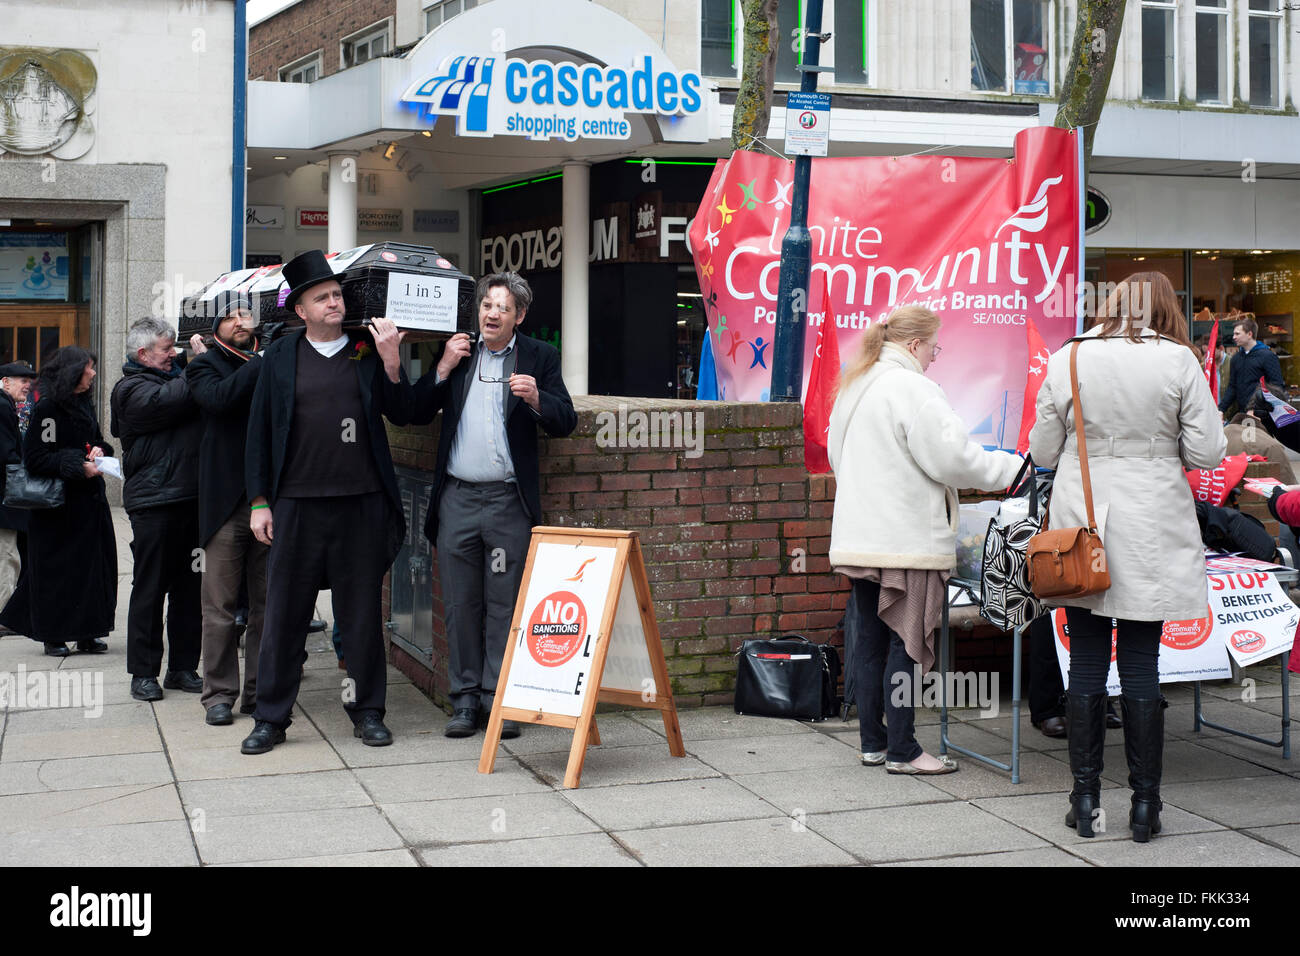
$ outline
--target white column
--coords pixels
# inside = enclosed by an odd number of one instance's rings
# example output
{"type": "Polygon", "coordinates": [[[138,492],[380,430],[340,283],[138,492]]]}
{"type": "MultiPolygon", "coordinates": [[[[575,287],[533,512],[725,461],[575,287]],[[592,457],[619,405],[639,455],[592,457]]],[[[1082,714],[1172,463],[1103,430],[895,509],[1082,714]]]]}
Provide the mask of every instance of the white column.
{"type": "Polygon", "coordinates": [[[356,247],[358,151],[333,151],[328,153],[329,167],[328,198],[328,241],[327,252],[337,252],[356,247]]]}
{"type": "Polygon", "coordinates": [[[589,163],[571,162],[563,165],[562,276],[562,324],[561,335],[562,375],[570,395],[584,395],[588,393],[588,344],[589,256],[591,221],[590,216],[589,163]]]}

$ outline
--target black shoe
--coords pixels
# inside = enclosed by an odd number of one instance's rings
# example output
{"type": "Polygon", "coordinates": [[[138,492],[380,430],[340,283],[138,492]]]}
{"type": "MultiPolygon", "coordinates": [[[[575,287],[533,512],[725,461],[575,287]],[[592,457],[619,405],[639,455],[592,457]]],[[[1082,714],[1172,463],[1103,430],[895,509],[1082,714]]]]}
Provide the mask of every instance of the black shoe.
{"type": "Polygon", "coordinates": [[[360,722],[354,725],[354,737],[360,738],[366,746],[387,746],[393,743],[393,735],[377,714],[371,713],[363,717],[360,722]]]}
{"type": "Polygon", "coordinates": [[[325,631],[327,625],[325,621],[321,619],[312,619],[309,624],[308,633],[316,633],[325,631]]]}
{"type": "Polygon", "coordinates": [[[44,652],[45,656],[58,657],[65,657],[70,655],[70,651],[64,643],[44,643],[44,652]]]}
{"type": "Polygon", "coordinates": [[[1092,838],[1095,834],[1093,824],[1100,808],[1100,775],[1103,769],[1106,699],[1105,693],[1093,695],[1067,695],[1067,719],[1069,727],[1069,759],[1074,782],[1070,797],[1071,808],[1065,819],[1066,825],[1076,829],[1080,837],[1092,838]]]}
{"type": "Polygon", "coordinates": [[[233,723],[233,716],[231,704],[219,703],[214,705],[207,710],[205,719],[207,724],[215,726],[220,725],[229,725],[233,723]]]}
{"type": "Polygon", "coordinates": [[[521,727],[518,722],[511,720],[503,720],[501,734],[501,739],[514,739],[520,737],[521,733],[521,727]]]}
{"type": "Polygon", "coordinates": [[[1134,842],[1144,843],[1149,841],[1150,837],[1161,832],[1159,813],[1163,808],[1159,794],[1162,771],[1164,712],[1167,702],[1163,697],[1152,699],[1137,699],[1125,696],[1121,698],[1124,726],[1125,752],[1129,770],[1129,784],[1133,791],[1130,818],[1130,825],[1134,842]]]}
{"type": "Polygon", "coordinates": [[[131,684],[131,695],[134,699],[144,701],[155,701],[163,699],[164,695],[156,679],[152,677],[133,677],[131,684]]]}
{"type": "Polygon", "coordinates": [[[1116,713],[1114,699],[1108,697],[1106,708],[1106,727],[1109,729],[1119,729],[1124,726],[1124,722],[1119,715],[1116,713]]]}
{"type": "Polygon", "coordinates": [[[192,693],[200,693],[203,688],[203,681],[195,671],[169,671],[164,675],[163,687],[169,689],[177,689],[192,693]]]}
{"type": "Polygon", "coordinates": [[[108,645],[103,640],[92,638],[93,639],[77,641],[76,645],[77,651],[83,653],[101,654],[108,652],[108,645]]]}
{"type": "Polygon", "coordinates": [[[1054,716],[1046,718],[1040,722],[1033,724],[1045,736],[1051,738],[1064,738],[1068,735],[1066,722],[1062,716],[1054,716]]]}
{"type": "Polygon", "coordinates": [[[242,715],[252,715],[256,709],[256,702],[244,703],[239,706],[239,713],[242,715]]]}
{"type": "Polygon", "coordinates": [[[478,711],[473,708],[461,708],[455,710],[452,718],[447,725],[444,731],[444,736],[451,738],[463,738],[473,736],[476,731],[478,719],[478,711]]]}
{"type": "Polygon", "coordinates": [[[254,730],[241,744],[241,752],[245,754],[260,754],[270,752],[275,745],[285,742],[286,738],[285,731],[276,727],[267,721],[257,721],[254,730]]]}

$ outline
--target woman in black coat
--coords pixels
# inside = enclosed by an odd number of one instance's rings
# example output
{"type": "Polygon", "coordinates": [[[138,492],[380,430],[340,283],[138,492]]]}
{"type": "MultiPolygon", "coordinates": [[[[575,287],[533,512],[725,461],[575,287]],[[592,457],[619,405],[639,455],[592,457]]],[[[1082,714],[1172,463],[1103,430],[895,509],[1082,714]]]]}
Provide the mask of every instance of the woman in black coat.
{"type": "Polygon", "coordinates": [[[33,408],[24,442],[24,459],[29,474],[63,478],[66,502],[58,508],[31,510],[29,520],[28,559],[16,592],[0,616],[0,623],[45,644],[47,655],[67,656],[66,642],[75,641],[78,651],[102,654],[108,647],[102,640],[114,627],[117,590],[116,543],[104,482],[91,459],[114,452],[104,440],[88,394],[95,375],[95,357],[77,346],[66,346],[45,363],[38,384],[40,399],[33,408]]]}

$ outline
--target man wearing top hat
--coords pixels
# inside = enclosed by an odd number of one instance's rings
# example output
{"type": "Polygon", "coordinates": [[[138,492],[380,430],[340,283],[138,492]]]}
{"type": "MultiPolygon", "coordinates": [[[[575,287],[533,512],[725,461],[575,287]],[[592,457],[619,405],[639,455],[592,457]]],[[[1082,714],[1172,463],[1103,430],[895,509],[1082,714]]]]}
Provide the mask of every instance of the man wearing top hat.
{"type": "MultiPolygon", "coordinates": [[[[24,362],[19,361],[0,366],[0,387],[4,400],[0,405],[0,502],[3,498],[5,484],[4,465],[22,463],[22,445],[18,409],[19,404],[25,401],[37,375],[36,371],[24,362]]],[[[27,516],[24,510],[0,506],[0,608],[4,605],[15,590],[23,559],[27,526],[27,516]]]]}
{"type": "Polygon", "coordinates": [[[251,402],[262,365],[251,300],[241,292],[221,292],[211,305],[213,346],[205,349],[200,335],[190,339],[197,356],[187,367],[186,376],[204,423],[204,439],[199,452],[199,538],[205,557],[201,588],[203,688],[201,700],[208,725],[227,725],[233,722],[233,708],[241,692],[237,615],[242,581],[248,581],[248,614],[244,637],[244,667],[241,714],[254,712],[258,661],[265,606],[268,547],[253,537],[245,485],[245,446],[251,402]]]}
{"type": "Polygon", "coordinates": [[[390,745],[393,736],[385,725],[386,664],[381,627],[381,583],[405,536],[405,525],[383,418],[401,426],[410,422],[413,391],[399,363],[400,334],[387,318],[373,318],[369,324],[374,344],[343,332],[344,306],[341,287],[322,252],[314,249],[288,262],[282,271],[289,288],[285,304],[307,324],[266,348],[250,410],[245,459],[245,491],[250,501],[250,527],[256,539],[269,546],[267,597],[258,667],[255,727],[240,748],[245,754],[264,754],[283,741],[299,687],[305,638],[318,591],[329,587],[350,679],[344,690],[344,705],[354,725],[354,735],[370,746],[390,745]]]}

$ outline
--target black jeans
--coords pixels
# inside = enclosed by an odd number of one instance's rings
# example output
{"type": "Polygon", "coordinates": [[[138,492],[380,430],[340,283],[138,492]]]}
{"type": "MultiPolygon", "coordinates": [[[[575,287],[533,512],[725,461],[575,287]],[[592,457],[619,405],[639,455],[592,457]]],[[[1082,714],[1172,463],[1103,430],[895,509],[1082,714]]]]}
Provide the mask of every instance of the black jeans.
{"type": "Polygon", "coordinates": [[[196,552],[199,546],[198,504],[190,502],[147,508],[129,514],[132,527],[133,580],[127,620],[127,670],[135,677],[158,677],[163,657],[163,604],[167,602],[168,671],[194,672],[199,662],[201,642],[200,566],[196,552]]]}
{"type": "Polygon", "coordinates": [[[846,616],[846,640],[854,641],[851,657],[855,687],[855,700],[859,718],[861,749],[864,753],[885,750],[889,761],[910,762],[920,756],[924,749],[915,741],[913,705],[916,664],[909,656],[900,637],[886,626],[878,614],[880,585],[869,581],[854,579],[846,616]],[[907,678],[900,684],[890,679],[901,672],[907,678]],[[882,726],[882,716],[888,726],[882,726]]]}
{"type": "MultiPolygon", "coordinates": [[[[1085,609],[1066,607],[1066,614],[1070,648],[1069,692],[1073,695],[1093,695],[1105,693],[1111,646],[1111,618],[1097,616],[1085,609]]],[[[1117,623],[1116,662],[1123,694],[1134,699],[1154,699],[1159,697],[1158,658],[1163,622],[1119,619],[1117,623]]]]}
{"type": "Polygon", "coordinates": [[[1065,711],[1062,698],[1065,692],[1055,648],[1055,638],[1051,613],[1047,612],[1034,619],[1029,625],[1028,632],[1031,651],[1029,673],[1028,703],[1032,722],[1038,724],[1052,717],[1064,717],[1065,711]]]}

